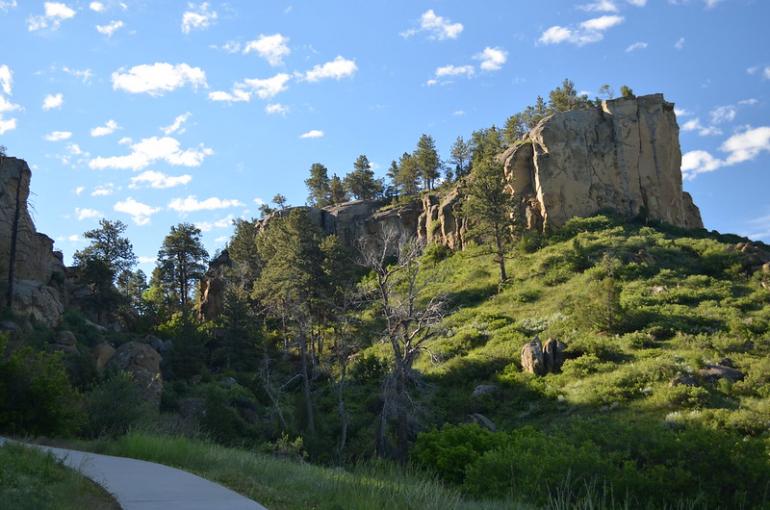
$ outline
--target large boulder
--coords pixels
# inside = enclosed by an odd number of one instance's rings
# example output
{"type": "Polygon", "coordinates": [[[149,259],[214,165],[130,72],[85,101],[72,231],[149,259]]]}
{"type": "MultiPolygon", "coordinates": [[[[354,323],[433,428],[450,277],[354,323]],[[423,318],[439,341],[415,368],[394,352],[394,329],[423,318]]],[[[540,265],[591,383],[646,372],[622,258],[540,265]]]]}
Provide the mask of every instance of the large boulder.
{"type": "Polygon", "coordinates": [[[551,373],[559,372],[564,362],[564,352],[566,348],[565,344],[558,340],[552,338],[547,340],[543,347],[543,356],[546,372],[551,373]]]}
{"type": "Polygon", "coordinates": [[[103,342],[94,347],[92,354],[94,359],[95,365],[97,372],[102,373],[111,359],[116,354],[116,349],[111,345],[105,342],[103,342]]]}
{"type": "Polygon", "coordinates": [[[574,216],[590,216],[602,210],[612,210],[621,216],[632,218],[640,216],[687,228],[699,228],[703,226],[699,211],[689,194],[682,191],[681,156],[678,127],[673,104],[665,101],[661,93],[633,98],[621,98],[602,102],[600,107],[592,107],[554,114],[545,118],[518,143],[511,147],[501,156],[509,191],[513,194],[519,210],[516,215],[525,228],[539,228],[558,227],[574,216]]]}
{"type": "Polygon", "coordinates": [[[160,354],[148,345],[131,341],[120,346],[107,364],[107,370],[123,371],[129,373],[135,383],[140,389],[146,401],[158,408],[163,386],[160,364],[161,358],[160,354]]]}
{"type": "Polygon", "coordinates": [[[521,361],[522,369],[526,372],[538,375],[544,375],[546,371],[542,344],[539,338],[535,337],[534,339],[523,346],[521,350],[521,361]]]}

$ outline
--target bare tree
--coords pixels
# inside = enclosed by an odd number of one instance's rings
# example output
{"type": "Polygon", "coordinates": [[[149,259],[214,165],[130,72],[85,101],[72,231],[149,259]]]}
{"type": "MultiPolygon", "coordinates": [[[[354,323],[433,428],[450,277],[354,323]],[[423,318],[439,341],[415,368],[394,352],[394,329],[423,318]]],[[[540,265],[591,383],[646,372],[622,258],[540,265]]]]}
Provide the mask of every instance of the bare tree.
{"type": "Polygon", "coordinates": [[[412,366],[432,332],[433,326],[442,319],[445,300],[440,296],[433,296],[423,305],[423,287],[418,278],[422,245],[413,237],[402,237],[395,228],[384,227],[376,239],[362,244],[360,264],[374,272],[374,288],[385,324],[383,340],[390,344],[393,356],[393,367],[383,384],[382,393],[383,405],[377,432],[377,451],[384,455],[386,448],[386,437],[391,421],[395,421],[396,448],[394,456],[402,462],[406,460],[409,435],[409,411],[414,405],[408,390],[415,379],[412,366]]]}

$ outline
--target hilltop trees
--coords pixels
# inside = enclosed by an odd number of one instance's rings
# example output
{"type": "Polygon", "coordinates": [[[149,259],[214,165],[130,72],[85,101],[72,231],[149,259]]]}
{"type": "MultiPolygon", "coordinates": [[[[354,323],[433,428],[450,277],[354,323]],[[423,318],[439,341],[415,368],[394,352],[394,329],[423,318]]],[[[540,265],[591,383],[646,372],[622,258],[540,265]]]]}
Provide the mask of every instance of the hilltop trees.
{"type": "Polygon", "coordinates": [[[330,190],[330,198],[331,204],[335,204],[334,205],[343,203],[349,200],[349,197],[344,185],[343,180],[335,174],[331,178],[329,186],[330,190]]]}
{"type": "Polygon", "coordinates": [[[429,135],[423,134],[420,138],[413,156],[421,177],[424,183],[425,189],[432,190],[435,181],[440,175],[441,161],[437,152],[434,139],[429,135]]]}
{"type": "Polygon", "coordinates": [[[90,245],[83,249],[75,252],[74,259],[77,266],[83,266],[97,261],[105,266],[106,270],[111,273],[110,282],[117,276],[125,271],[130,271],[135,264],[137,259],[130,241],[123,235],[127,228],[123,222],[100,219],[99,228],[90,230],[84,233],[83,237],[91,241],[90,245]]]}
{"type": "Polygon", "coordinates": [[[457,179],[467,175],[469,169],[468,166],[471,154],[471,148],[464,140],[462,136],[458,136],[451,148],[450,153],[451,161],[455,166],[455,170],[454,172],[457,179]]]}
{"type": "Polygon", "coordinates": [[[406,195],[413,195],[419,192],[420,186],[420,170],[417,162],[415,156],[406,152],[399,158],[398,169],[396,174],[395,183],[401,194],[406,195]]]}
{"type": "Polygon", "coordinates": [[[358,200],[369,200],[375,198],[382,193],[383,186],[381,181],[375,179],[373,170],[367,156],[361,154],[354,163],[354,169],[346,175],[343,182],[345,190],[358,200]]]}
{"type": "Polygon", "coordinates": [[[319,163],[313,163],[310,169],[310,177],[304,181],[309,191],[308,204],[317,207],[324,207],[332,203],[330,180],[328,176],[328,171],[326,167],[319,163]]]}

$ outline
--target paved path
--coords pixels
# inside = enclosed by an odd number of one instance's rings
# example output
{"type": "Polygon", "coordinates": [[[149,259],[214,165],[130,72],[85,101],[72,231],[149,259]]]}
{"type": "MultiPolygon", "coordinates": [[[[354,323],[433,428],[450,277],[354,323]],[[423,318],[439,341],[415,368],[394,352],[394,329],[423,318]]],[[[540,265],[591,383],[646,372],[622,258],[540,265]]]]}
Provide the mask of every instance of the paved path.
{"type": "MultiPolygon", "coordinates": [[[[139,460],[37,445],[27,445],[51,452],[68,466],[77,470],[103,487],[113,495],[124,510],[266,510],[263,506],[231,490],[193,474],[167,466],[139,460]]],[[[0,437],[0,446],[4,442],[4,438],[0,437]]]]}

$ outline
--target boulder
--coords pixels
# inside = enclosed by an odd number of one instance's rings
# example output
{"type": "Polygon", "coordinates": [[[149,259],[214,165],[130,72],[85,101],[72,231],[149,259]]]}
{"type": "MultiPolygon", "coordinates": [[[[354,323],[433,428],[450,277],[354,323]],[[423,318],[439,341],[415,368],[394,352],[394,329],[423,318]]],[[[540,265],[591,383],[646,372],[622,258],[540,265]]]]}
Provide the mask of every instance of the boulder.
{"type": "Polygon", "coordinates": [[[564,362],[564,352],[566,348],[565,344],[558,340],[552,338],[547,340],[543,347],[543,358],[546,372],[551,373],[559,372],[564,362]]]}
{"type": "Polygon", "coordinates": [[[574,216],[590,216],[602,210],[612,210],[623,217],[632,218],[640,216],[686,228],[703,228],[701,216],[690,195],[682,191],[681,156],[678,127],[673,104],[665,101],[662,93],[632,98],[620,98],[601,102],[601,107],[592,107],[554,114],[545,118],[518,143],[509,148],[501,156],[508,188],[518,209],[515,215],[524,228],[558,227],[574,216]]]}
{"type": "Polygon", "coordinates": [[[159,353],[146,344],[132,341],[121,345],[107,363],[107,369],[112,370],[128,372],[141,391],[146,401],[158,408],[163,386],[162,376],[160,370],[161,357],[159,353]]]}
{"type": "Polygon", "coordinates": [[[77,339],[75,335],[70,331],[64,330],[57,333],[54,342],[59,345],[70,346],[75,346],[77,343],[77,339]]]}
{"type": "Polygon", "coordinates": [[[148,335],[144,337],[143,341],[161,354],[167,352],[171,349],[172,345],[172,340],[164,340],[157,337],[153,335],[148,335]]]}
{"type": "Polygon", "coordinates": [[[488,384],[482,384],[476,386],[473,391],[471,395],[472,398],[478,398],[487,395],[495,393],[498,389],[496,385],[488,384]]]}
{"type": "Polygon", "coordinates": [[[743,379],[744,375],[741,371],[734,368],[716,364],[709,364],[698,371],[698,374],[705,380],[713,383],[720,379],[726,379],[735,382],[743,379]]]}
{"type": "Polygon", "coordinates": [[[693,387],[698,385],[698,381],[692,374],[686,373],[682,373],[673,378],[669,383],[669,386],[673,387],[682,385],[687,386],[693,387]]]}
{"type": "Polygon", "coordinates": [[[522,369],[526,372],[538,375],[544,375],[546,372],[543,350],[540,338],[536,337],[534,339],[523,346],[521,350],[521,361],[522,369]]]}
{"type": "Polygon", "coordinates": [[[496,427],[493,421],[483,415],[479,413],[474,413],[469,415],[469,417],[473,423],[480,425],[482,427],[494,432],[496,431],[496,427]]]}
{"type": "Polygon", "coordinates": [[[114,355],[116,351],[113,346],[105,342],[103,342],[94,347],[92,354],[95,362],[95,366],[98,372],[102,373],[107,365],[114,355]]]}

